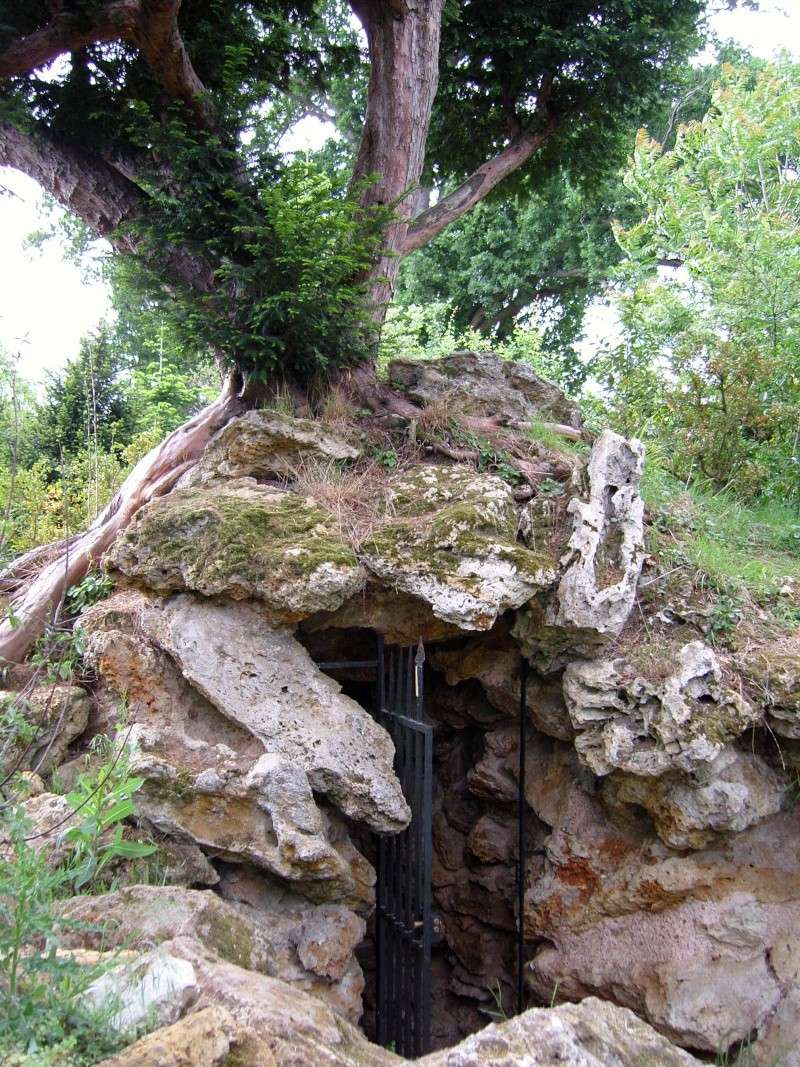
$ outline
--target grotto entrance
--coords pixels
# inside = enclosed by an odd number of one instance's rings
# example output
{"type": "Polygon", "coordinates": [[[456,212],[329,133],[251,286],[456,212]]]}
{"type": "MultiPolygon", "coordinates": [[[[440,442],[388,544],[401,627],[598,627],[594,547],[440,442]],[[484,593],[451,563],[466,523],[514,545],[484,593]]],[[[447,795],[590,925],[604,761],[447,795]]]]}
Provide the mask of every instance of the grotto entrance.
{"type": "MultiPolygon", "coordinates": [[[[320,668],[336,677],[346,694],[376,715],[397,690],[398,678],[406,678],[404,692],[420,703],[419,716],[432,734],[432,777],[430,798],[430,869],[422,875],[429,887],[431,903],[429,972],[424,978],[422,1005],[428,1014],[431,1049],[447,1047],[499,1017],[511,1015],[525,1007],[522,984],[525,945],[518,917],[523,914],[520,863],[536,865],[542,827],[524,802],[526,734],[531,730],[526,701],[526,666],[517,652],[510,670],[508,700],[490,703],[478,681],[453,678],[447,664],[463,657],[465,640],[435,642],[428,647],[425,667],[418,661],[419,646],[383,645],[372,630],[342,628],[306,633],[302,639],[320,668]],[[405,665],[390,676],[391,657],[398,657],[405,665]]],[[[374,836],[363,827],[350,826],[354,843],[376,868],[378,909],[357,955],[365,975],[363,1028],[370,1038],[403,1051],[396,1031],[412,1008],[410,994],[419,1004],[419,987],[386,983],[385,941],[381,943],[381,922],[388,922],[386,891],[394,892],[409,876],[419,879],[421,870],[399,838],[374,836]]],[[[493,641],[488,640],[487,654],[495,660],[493,641]]],[[[413,810],[420,810],[412,795],[406,793],[413,810]]],[[[403,750],[393,732],[399,759],[403,750]]]]}
{"type": "Polygon", "coordinates": [[[376,963],[375,1034],[377,1042],[407,1057],[419,1057],[431,1049],[432,835],[433,730],[424,713],[424,647],[421,639],[416,646],[385,646],[383,638],[378,636],[375,660],[323,661],[317,664],[324,672],[374,670],[378,689],[374,715],[391,736],[395,749],[395,770],[413,817],[404,832],[376,839],[376,900],[374,934],[376,963]]]}

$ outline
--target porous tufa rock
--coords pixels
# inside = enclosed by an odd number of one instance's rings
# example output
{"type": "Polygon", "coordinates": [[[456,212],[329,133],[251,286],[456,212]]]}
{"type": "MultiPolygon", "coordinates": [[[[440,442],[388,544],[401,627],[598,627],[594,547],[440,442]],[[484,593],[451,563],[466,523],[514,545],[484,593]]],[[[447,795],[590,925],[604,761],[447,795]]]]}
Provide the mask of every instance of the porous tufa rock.
{"type": "MultiPolygon", "coordinates": [[[[222,1067],[230,1061],[231,1044],[235,1043],[238,1029],[232,1016],[222,1008],[213,1005],[195,1012],[140,1039],[117,1055],[101,1061],[98,1067],[203,1067],[222,1067]]],[[[274,1067],[274,1060],[264,1058],[258,1067],[274,1067]]]]}
{"type": "Polygon", "coordinates": [[[639,441],[626,439],[610,430],[604,430],[593,446],[587,469],[588,491],[571,499],[567,509],[573,520],[573,529],[561,562],[563,572],[554,595],[518,614],[515,635],[528,656],[545,666],[565,650],[593,655],[599,647],[621,632],[631,612],[645,555],[644,538],[644,507],[639,488],[645,450],[639,441]]]}
{"type": "MultiPolygon", "coordinates": [[[[87,659],[101,678],[97,693],[100,714],[108,716],[107,730],[111,733],[119,698],[125,696],[135,772],[145,779],[136,799],[137,814],[172,840],[192,842],[220,858],[249,863],[288,881],[301,893],[313,900],[350,902],[361,910],[372,906],[374,872],[353,847],[332,810],[314,797],[305,771],[289,759],[265,752],[265,742],[219,710],[184,678],[169,655],[155,643],[154,630],[164,601],[138,591],[124,590],[93,606],[82,617],[87,659]]],[[[319,728],[312,718],[307,743],[311,751],[317,746],[319,728]]],[[[249,660],[244,655],[237,677],[247,673],[249,660]]],[[[244,635],[240,632],[234,646],[243,654],[244,635]]],[[[224,627],[215,638],[225,642],[224,627]]],[[[260,630],[254,630],[253,641],[259,640],[260,630]]]]}
{"type": "Polygon", "coordinates": [[[609,1002],[590,997],[577,1004],[564,1004],[554,1008],[534,1008],[501,1023],[491,1025],[467,1038],[455,1047],[417,1060],[418,1067],[503,1067],[514,1064],[530,1067],[668,1067],[689,1067],[700,1064],[692,1055],[676,1047],[630,1011],[609,1002]]]}
{"type": "Polygon", "coordinates": [[[317,793],[330,798],[348,817],[362,821],[378,832],[397,832],[406,825],[411,815],[393,770],[394,749],[388,734],[362,706],[343,694],[337,681],[323,674],[288,630],[274,628],[253,606],[246,604],[219,604],[183,594],[169,599],[147,614],[146,628],[161,648],[168,652],[190,684],[226,716],[260,740],[267,751],[249,770],[249,780],[268,801],[272,795],[297,796],[297,804],[304,805],[301,777],[317,793]]]}
{"type": "Polygon", "coordinates": [[[634,775],[657,777],[671,771],[691,772],[711,765],[730,742],[759,721],[760,715],[740,695],[724,685],[722,670],[713,650],[697,639],[675,648],[665,644],[640,646],[633,656],[570,663],[564,671],[563,682],[567,711],[576,735],[574,744],[582,760],[598,775],[606,775],[616,768],[634,775]]]}
{"type": "Polygon", "coordinates": [[[0,716],[6,718],[11,712],[25,720],[27,730],[17,733],[17,738],[5,747],[4,758],[5,765],[31,769],[44,776],[49,773],[64,760],[70,744],[82,734],[88,725],[91,699],[85,689],[72,685],[57,684],[36,687],[24,695],[16,692],[0,691],[0,716]]]}
{"type": "Polygon", "coordinates": [[[507,422],[525,424],[534,419],[546,420],[576,428],[581,426],[580,408],[552,383],[540,377],[525,363],[502,359],[493,353],[461,350],[437,360],[394,360],[388,365],[389,382],[423,407],[438,402],[452,404],[453,411],[463,415],[495,417],[507,422]]]}
{"type": "Polygon", "coordinates": [[[143,506],[105,557],[107,567],[160,594],[190,589],[207,597],[256,598],[263,602],[276,620],[296,621],[318,611],[334,610],[362,588],[367,577],[349,546],[344,543],[332,518],[311,500],[294,493],[244,482],[174,491],[143,506]]]}
{"type": "Polygon", "coordinates": [[[757,755],[729,748],[724,751],[704,770],[692,776],[668,775],[655,779],[615,772],[603,784],[603,798],[612,811],[628,805],[637,805],[650,815],[657,833],[666,844],[678,849],[700,849],[710,844],[718,833],[740,832],[757,822],[780,811],[789,781],[757,755]]]}
{"type": "Polygon", "coordinates": [[[463,468],[426,466],[394,480],[389,493],[388,510],[396,519],[369,536],[359,552],[366,567],[385,582],[428,603],[436,617],[465,630],[488,630],[504,610],[520,607],[538,592],[552,585],[557,574],[551,557],[530,551],[516,541],[518,517],[511,489],[500,478],[463,468]]]}
{"type": "MultiPolygon", "coordinates": [[[[626,817],[619,808],[611,822],[586,771],[581,784],[581,767],[571,746],[548,740],[531,738],[528,747],[526,794],[538,817],[553,829],[545,839],[543,868],[530,858],[525,911],[525,937],[539,943],[528,971],[528,986],[546,1000],[557,986],[559,995],[576,999],[591,993],[627,1006],[681,1045],[720,1052],[768,1024],[771,1012],[798,987],[800,976],[800,811],[781,811],[738,833],[716,835],[708,849],[675,851],[653,835],[637,807],[626,817]]],[[[654,785],[654,780],[637,778],[635,784],[654,785]]]]}
{"type": "Polygon", "coordinates": [[[179,482],[179,488],[202,486],[217,481],[264,477],[290,478],[298,463],[312,459],[331,462],[353,461],[360,455],[359,450],[327,431],[317,422],[267,410],[252,410],[231,420],[210,440],[198,462],[179,482]]]}
{"type": "Polygon", "coordinates": [[[272,889],[269,909],[246,909],[209,892],[162,886],[133,886],[115,892],[69,899],[59,905],[59,913],[70,921],[60,938],[62,945],[87,949],[147,948],[181,935],[195,938],[224,961],[286,981],[326,1001],[335,1011],[357,1024],[362,1010],[363,974],[352,953],[365,934],[365,920],[340,905],[314,905],[277,886],[272,889]]]}

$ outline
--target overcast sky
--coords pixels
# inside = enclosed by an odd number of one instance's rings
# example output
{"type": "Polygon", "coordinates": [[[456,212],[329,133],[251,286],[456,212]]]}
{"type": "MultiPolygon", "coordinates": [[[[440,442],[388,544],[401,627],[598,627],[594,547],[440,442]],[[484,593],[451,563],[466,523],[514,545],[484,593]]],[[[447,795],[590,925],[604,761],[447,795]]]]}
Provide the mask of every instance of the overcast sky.
{"type": "MultiPolygon", "coordinates": [[[[30,379],[39,380],[46,369],[58,367],[77,353],[81,336],[96,326],[108,309],[108,295],[103,285],[86,281],[77,268],[63,261],[56,242],[48,242],[42,251],[24,250],[25,237],[43,225],[39,211],[40,195],[35,183],[11,169],[0,167],[0,189],[8,190],[7,195],[0,196],[0,347],[11,353],[22,352],[22,373],[30,379]]],[[[712,17],[713,27],[720,37],[733,39],[757,55],[767,58],[784,48],[800,57],[800,0],[762,0],[760,11],[721,12],[712,17]]],[[[600,321],[595,324],[595,330],[603,327],[600,321]]]]}

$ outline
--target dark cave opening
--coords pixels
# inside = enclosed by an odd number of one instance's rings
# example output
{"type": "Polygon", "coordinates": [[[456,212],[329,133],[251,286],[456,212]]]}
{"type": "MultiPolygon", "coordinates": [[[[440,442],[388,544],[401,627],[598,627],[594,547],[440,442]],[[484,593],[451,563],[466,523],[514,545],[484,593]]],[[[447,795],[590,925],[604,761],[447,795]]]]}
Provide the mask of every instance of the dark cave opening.
{"type": "MultiPolygon", "coordinates": [[[[431,958],[431,1049],[449,1047],[489,1023],[516,1014],[518,1002],[519,722],[518,714],[491,706],[480,684],[470,679],[450,685],[436,662],[436,650],[457,650],[463,641],[431,646],[425,668],[425,715],[433,726],[432,887],[433,931],[431,958]]],[[[368,630],[325,630],[303,635],[302,640],[317,663],[374,658],[376,635],[368,630]]],[[[375,916],[356,954],[365,976],[363,1029],[370,1038],[376,1038],[376,977],[375,916]]],[[[330,671],[348,696],[373,713],[379,697],[375,671],[358,668],[330,671]]],[[[525,837],[529,877],[546,830],[528,807],[525,837]]],[[[349,826],[355,846],[374,866],[376,858],[376,839],[364,826],[349,826]]]]}

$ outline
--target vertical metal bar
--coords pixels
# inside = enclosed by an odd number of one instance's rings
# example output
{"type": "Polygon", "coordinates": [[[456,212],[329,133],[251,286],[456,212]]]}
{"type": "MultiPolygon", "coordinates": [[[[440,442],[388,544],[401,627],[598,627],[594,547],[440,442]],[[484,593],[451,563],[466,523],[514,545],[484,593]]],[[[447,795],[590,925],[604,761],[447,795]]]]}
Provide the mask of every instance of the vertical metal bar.
{"type": "Polygon", "coordinates": [[[528,663],[524,656],[521,656],[520,665],[519,743],[518,794],[518,869],[517,876],[518,904],[517,957],[517,1013],[524,1011],[524,910],[526,853],[526,812],[527,806],[525,793],[526,733],[527,709],[527,687],[528,663]]]}
{"type": "Polygon", "coordinates": [[[431,960],[432,926],[431,891],[432,873],[432,780],[433,738],[432,729],[429,725],[424,732],[423,801],[421,814],[422,821],[423,883],[424,887],[422,920],[423,924],[422,955],[420,963],[423,972],[420,1032],[420,1055],[429,1051],[431,1040],[431,960]]]}
{"type": "MultiPolygon", "coordinates": [[[[377,841],[376,860],[376,901],[375,924],[376,954],[376,1000],[375,1004],[376,1020],[376,1036],[379,1044],[385,1044],[386,1004],[385,978],[386,972],[385,892],[385,838],[379,836],[377,841]]],[[[377,636],[377,696],[376,718],[381,725],[385,725],[385,682],[384,639],[382,635],[377,636]]]]}

